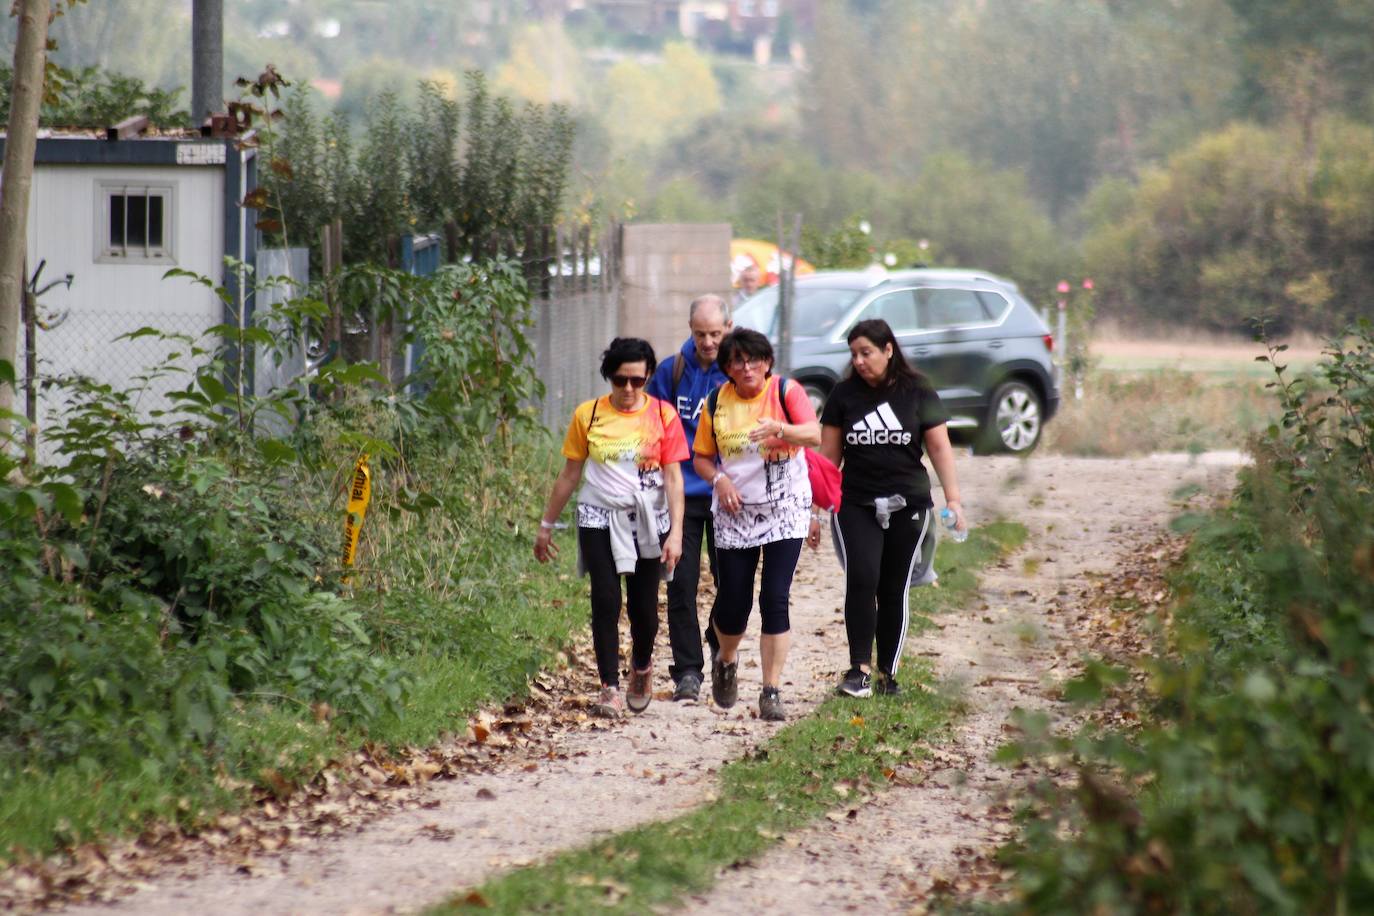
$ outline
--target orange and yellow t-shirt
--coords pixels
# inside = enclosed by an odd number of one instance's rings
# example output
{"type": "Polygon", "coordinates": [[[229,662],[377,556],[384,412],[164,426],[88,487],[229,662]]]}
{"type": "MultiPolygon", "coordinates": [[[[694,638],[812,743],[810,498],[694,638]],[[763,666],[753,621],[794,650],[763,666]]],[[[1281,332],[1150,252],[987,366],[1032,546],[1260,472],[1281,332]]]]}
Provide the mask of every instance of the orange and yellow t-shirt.
{"type": "Polygon", "coordinates": [[[811,423],[817,417],[802,385],[789,381],[785,393],[787,408],[784,412],[777,393],[779,379],[771,376],[758,396],[742,399],[731,382],[720,387],[715,412],[702,409],[693,447],[696,454],[718,458],[722,471],[730,477],[744,505],[741,513],[715,513],[716,544],[726,548],[749,547],[781,539],[805,536],[809,518],[811,494],[804,449],[776,438],[750,442],[748,434],[766,419],[794,424],[811,423]]]}
{"type": "MultiPolygon", "coordinates": [[[[593,488],[605,498],[619,500],[632,496],[638,491],[662,488],[664,484],[662,467],[667,463],[685,461],[689,453],[679,415],[665,402],[646,394],[644,404],[635,411],[623,412],[615,408],[608,395],[582,403],[576,409],[564,439],[562,454],[569,459],[584,461],[583,486],[593,488]]],[[[579,503],[577,511],[579,527],[604,528],[609,527],[609,509],[579,503]]],[[[666,509],[657,521],[660,532],[668,531],[669,517],[666,509]]]]}

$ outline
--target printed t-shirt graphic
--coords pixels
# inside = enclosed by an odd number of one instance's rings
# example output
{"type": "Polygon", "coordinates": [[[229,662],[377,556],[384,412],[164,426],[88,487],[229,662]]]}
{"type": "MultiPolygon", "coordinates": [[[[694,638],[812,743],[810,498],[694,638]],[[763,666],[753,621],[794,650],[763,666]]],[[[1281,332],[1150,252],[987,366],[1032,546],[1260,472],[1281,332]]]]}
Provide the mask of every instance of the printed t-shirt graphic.
{"type": "MultiPolygon", "coordinates": [[[[576,409],[564,440],[562,454],[569,459],[584,461],[582,483],[615,500],[630,496],[638,491],[661,488],[664,484],[662,467],[665,463],[685,460],[689,453],[679,416],[664,402],[649,396],[641,408],[632,412],[622,412],[613,406],[608,395],[583,403],[576,409]]],[[[609,509],[578,503],[578,526],[605,529],[609,524],[609,509]]],[[[659,533],[668,531],[670,520],[666,510],[658,515],[659,533]]]]}
{"type": "Polygon", "coordinates": [[[801,424],[813,421],[816,415],[801,384],[788,383],[786,414],[777,398],[778,378],[769,378],[760,394],[751,399],[740,398],[733,384],[726,383],[719,391],[715,414],[702,409],[693,449],[699,455],[719,458],[722,471],[730,477],[744,505],[740,513],[721,513],[716,516],[716,544],[727,549],[754,546],[788,538],[805,538],[812,498],[803,449],[776,438],[751,443],[748,434],[764,420],[801,424]]]}
{"type": "Polygon", "coordinates": [[[844,471],[842,490],[844,500],[869,505],[875,497],[902,494],[912,506],[923,508],[931,506],[929,476],[922,462],[924,432],[947,421],[948,415],[936,391],[923,379],[878,390],[860,379],[851,378],[840,381],[828,398],[821,418],[823,425],[837,427],[842,431],[844,471]]]}

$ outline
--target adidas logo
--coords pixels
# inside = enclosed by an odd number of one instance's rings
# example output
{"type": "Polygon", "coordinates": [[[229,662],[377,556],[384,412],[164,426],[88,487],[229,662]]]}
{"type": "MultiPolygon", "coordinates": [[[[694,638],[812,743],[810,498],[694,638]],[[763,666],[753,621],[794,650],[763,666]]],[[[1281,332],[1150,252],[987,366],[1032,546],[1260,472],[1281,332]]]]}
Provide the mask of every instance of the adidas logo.
{"type": "Polygon", "coordinates": [[[885,402],[854,425],[846,435],[846,442],[853,445],[866,444],[879,445],[883,444],[908,445],[912,442],[912,434],[904,430],[900,421],[892,410],[888,402],[885,402]]]}

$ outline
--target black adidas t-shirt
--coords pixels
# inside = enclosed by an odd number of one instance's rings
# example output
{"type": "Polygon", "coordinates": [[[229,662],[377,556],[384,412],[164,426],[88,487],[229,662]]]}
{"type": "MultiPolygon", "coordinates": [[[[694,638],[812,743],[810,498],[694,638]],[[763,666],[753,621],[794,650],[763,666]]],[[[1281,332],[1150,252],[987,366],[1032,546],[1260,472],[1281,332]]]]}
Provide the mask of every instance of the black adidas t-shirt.
{"type": "Polygon", "coordinates": [[[922,462],[924,431],[948,421],[948,414],[937,393],[924,378],[915,382],[877,389],[856,376],[840,381],[829,396],[820,419],[822,425],[839,427],[842,433],[843,476],[842,495],[845,501],[867,502],[877,497],[901,494],[912,505],[927,508],[932,506],[930,478],[922,462]]]}

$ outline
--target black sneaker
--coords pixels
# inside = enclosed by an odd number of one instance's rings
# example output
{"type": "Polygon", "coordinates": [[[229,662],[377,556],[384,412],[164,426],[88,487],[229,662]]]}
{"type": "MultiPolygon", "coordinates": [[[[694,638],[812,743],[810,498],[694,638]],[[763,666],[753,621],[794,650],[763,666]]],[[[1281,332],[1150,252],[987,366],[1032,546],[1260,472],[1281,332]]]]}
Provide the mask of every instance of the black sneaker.
{"type": "Polygon", "coordinates": [[[694,703],[698,701],[702,682],[702,675],[695,671],[688,671],[681,675],[677,682],[673,696],[673,701],[688,703],[694,703]]]}
{"type": "Polygon", "coordinates": [[[883,696],[896,696],[900,695],[901,691],[900,687],[894,677],[884,672],[880,672],[877,678],[873,683],[873,692],[878,695],[883,696]]]}
{"type": "Polygon", "coordinates": [[[759,714],[761,719],[767,721],[785,721],[785,714],[783,705],[778,687],[764,687],[761,692],[759,702],[759,714]]]}
{"type": "Polygon", "coordinates": [[[730,708],[736,703],[738,690],[736,678],[738,662],[725,663],[717,659],[713,662],[712,673],[712,693],[714,702],[721,708],[730,708]]]}
{"type": "Polygon", "coordinates": [[[851,668],[845,675],[837,690],[838,694],[859,698],[866,698],[872,695],[870,674],[857,668],[851,668]]]}

